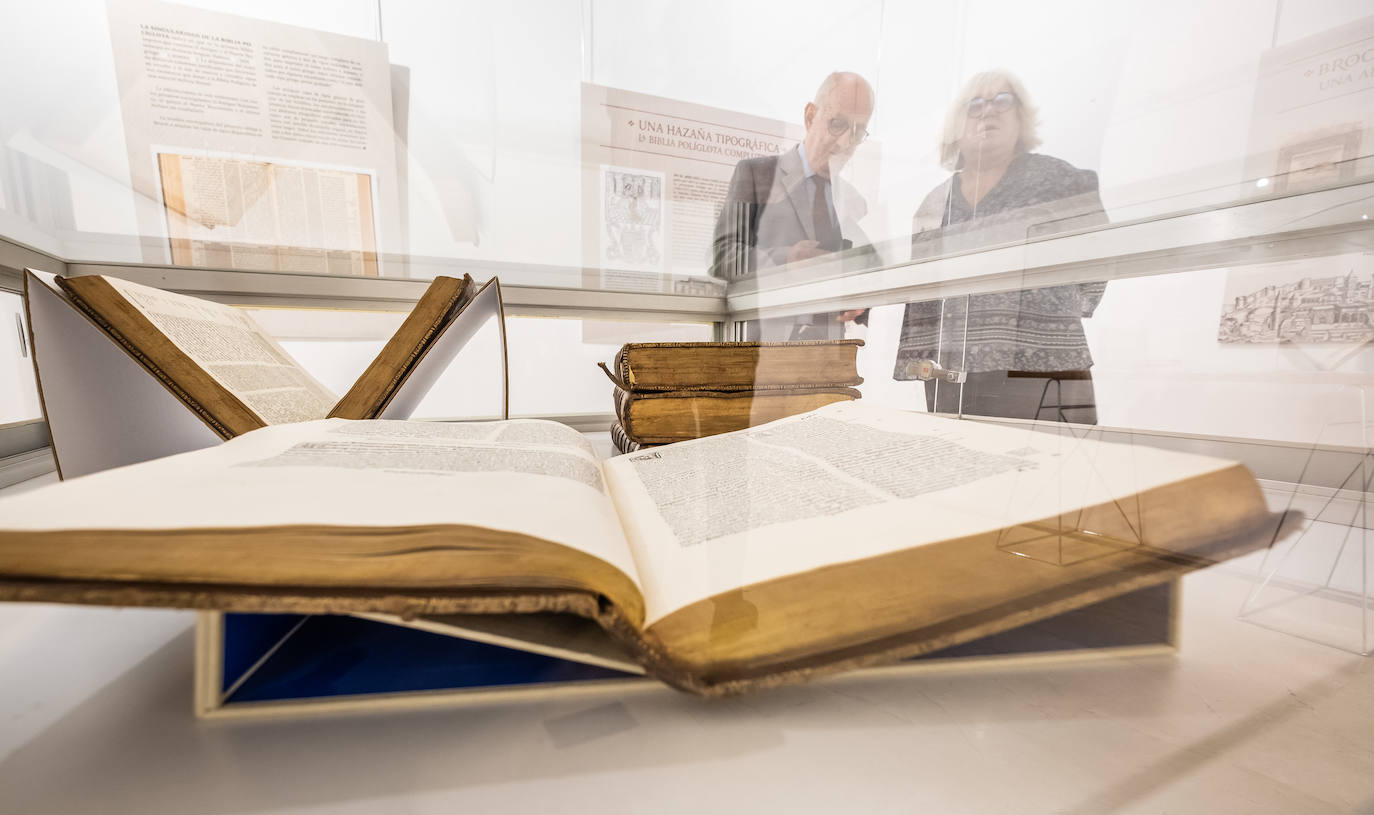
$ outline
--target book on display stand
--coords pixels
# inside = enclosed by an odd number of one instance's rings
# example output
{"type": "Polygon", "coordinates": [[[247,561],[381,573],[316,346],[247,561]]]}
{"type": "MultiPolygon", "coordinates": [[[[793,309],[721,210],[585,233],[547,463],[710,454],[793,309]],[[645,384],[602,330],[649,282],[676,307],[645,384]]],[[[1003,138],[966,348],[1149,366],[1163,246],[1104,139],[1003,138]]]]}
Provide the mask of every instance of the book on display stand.
{"type": "MultiPolygon", "coordinates": [[[[710,672],[673,674],[672,660],[656,662],[634,648],[634,638],[610,636],[605,621],[553,613],[387,613],[386,603],[359,603],[355,613],[295,613],[290,610],[311,605],[256,603],[271,613],[242,613],[232,602],[221,606],[156,599],[136,604],[197,607],[195,709],[202,716],[272,715],[300,711],[424,706],[558,695],[618,693],[663,686],[646,680],[646,673],[700,693],[778,684],[777,676],[820,674],[843,648],[815,645],[815,662],[801,668],[775,661],[718,682],[710,672]]],[[[211,446],[251,431],[254,415],[263,426],[275,423],[257,411],[252,393],[227,398],[186,375],[187,361],[132,336],[139,322],[114,325],[89,303],[74,303],[75,290],[48,276],[30,272],[25,281],[35,366],[55,448],[65,478],[211,446]]],[[[1176,644],[1177,572],[1162,572],[1130,591],[1078,587],[1062,613],[1009,606],[995,623],[965,626],[966,636],[913,640],[886,653],[909,658],[881,668],[847,656],[846,666],[870,675],[970,668],[1018,661],[1168,653],[1176,644]]],[[[422,325],[389,344],[372,368],[370,392],[353,400],[352,413],[331,411],[332,394],[315,400],[327,414],[349,418],[404,418],[482,323],[501,318],[499,291],[493,284],[474,293],[469,280],[431,308],[422,325]]],[[[130,283],[104,285],[141,309],[148,322],[174,308],[130,283]]],[[[197,367],[215,373],[195,342],[172,335],[173,345],[197,367]]],[[[98,587],[74,602],[122,603],[105,587],[98,587]]],[[[43,599],[43,592],[30,586],[10,591],[8,599],[43,599]]],[[[707,666],[717,657],[704,653],[693,656],[707,666]]],[[[505,371],[504,328],[500,360],[505,371]]],[[[229,318],[210,317],[222,327],[229,318]]],[[[331,611],[351,604],[334,602],[331,611]]]]}

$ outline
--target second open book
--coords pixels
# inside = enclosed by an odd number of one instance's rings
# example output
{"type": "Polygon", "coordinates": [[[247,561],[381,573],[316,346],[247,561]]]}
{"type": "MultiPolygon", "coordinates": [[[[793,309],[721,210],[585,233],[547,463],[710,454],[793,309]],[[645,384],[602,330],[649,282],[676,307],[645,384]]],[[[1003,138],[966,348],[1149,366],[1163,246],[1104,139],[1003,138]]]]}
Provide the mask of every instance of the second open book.
{"type": "Polygon", "coordinates": [[[215,447],[81,478],[0,501],[0,599],[316,613],[381,612],[409,617],[456,613],[565,612],[595,619],[655,677],[699,693],[728,693],[943,648],[1172,578],[1185,571],[1269,542],[1274,527],[1256,482],[1244,466],[1217,459],[939,418],[848,403],[750,429],[600,462],[582,435],[557,423],[529,420],[467,424],[329,420],[263,428],[215,447]],[[1066,521],[1089,536],[1089,555],[1065,559],[1027,557],[1035,536],[1066,521]]]}
{"type": "MultiPolygon", "coordinates": [[[[499,285],[494,278],[480,287],[469,278],[435,277],[390,339],[341,399],[328,391],[242,309],[98,275],[63,278],[28,269],[24,294],[32,332],[36,375],[61,474],[70,477],[205,446],[267,425],[319,418],[407,418],[465,345],[485,324],[503,328],[499,285]]],[[[502,332],[501,367],[504,372],[504,336],[502,332]]]]}

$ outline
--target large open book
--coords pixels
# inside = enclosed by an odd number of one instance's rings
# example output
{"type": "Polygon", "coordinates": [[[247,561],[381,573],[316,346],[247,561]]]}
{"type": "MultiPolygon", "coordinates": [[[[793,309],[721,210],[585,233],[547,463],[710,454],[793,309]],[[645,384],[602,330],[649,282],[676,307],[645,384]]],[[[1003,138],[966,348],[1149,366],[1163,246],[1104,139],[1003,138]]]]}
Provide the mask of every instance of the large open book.
{"type": "Polygon", "coordinates": [[[736,432],[599,461],[583,435],[556,423],[532,420],[460,424],[329,420],[266,427],[222,445],[86,477],[0,500],[0,599],[188,607],[250,612],[383,613],[410,618],[449,614],[561,612],[594,619],[650,673],[677,687],[705,694],[724,694],[897,659],[961,643],[1171,579],[1182,573],[1269,543],[1277,528],[1253,477],[1243,465],[1217,459],[883,409],[850,402],[736,432]],[[1036,558],[1034,542],[1067,533],[1080,537],[1080,557],[1036,558]]]}
{"type": "Polygon", "coordinates": [[[28,270],[25,283],[40,394],[64,476],[73,476],[212,444],[267,425],[325,418],[407,418],[467,341],[488,321],[502,319],[499,285],[494,278],[480,288],[469,278],[436,277],[386,344],[343,397],[331,393],[246,312],[237,308],[100,275],[64,278],[28,270]]]}

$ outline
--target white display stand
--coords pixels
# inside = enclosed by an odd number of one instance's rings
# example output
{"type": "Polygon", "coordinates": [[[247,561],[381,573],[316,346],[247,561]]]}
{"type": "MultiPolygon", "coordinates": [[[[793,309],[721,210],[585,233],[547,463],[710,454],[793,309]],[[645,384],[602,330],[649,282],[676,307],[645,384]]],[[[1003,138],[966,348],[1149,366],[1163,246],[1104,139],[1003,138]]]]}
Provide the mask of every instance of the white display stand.
{"type": "Polygon", "coordinates": [[[222,439],[142,366],[75,307],[55,283],[56,276],[30,269],[25,272],[25,295],[35,374],[60,476],[65,479],[218,444],[222,439]]]}

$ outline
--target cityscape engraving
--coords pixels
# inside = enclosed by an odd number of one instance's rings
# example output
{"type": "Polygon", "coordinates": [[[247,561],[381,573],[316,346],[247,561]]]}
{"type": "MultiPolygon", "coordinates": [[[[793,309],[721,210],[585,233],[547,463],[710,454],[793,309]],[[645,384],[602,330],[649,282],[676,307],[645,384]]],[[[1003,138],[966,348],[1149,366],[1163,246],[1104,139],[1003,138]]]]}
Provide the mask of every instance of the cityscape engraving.
{"type": "Polygon", "coordinates": [[[1285,284],[1266,285],[1249,293],[1236,296],[1223,307],[1218,330],[1218,341],[1225,343],[1359,343],[1374,339],[1374,327],[1371,323],[1371,313],[1374,309],[1374,274],[1357,275],[1353,269],[1346,274],[1327,277],[1304,277],[1285,284]]]}

